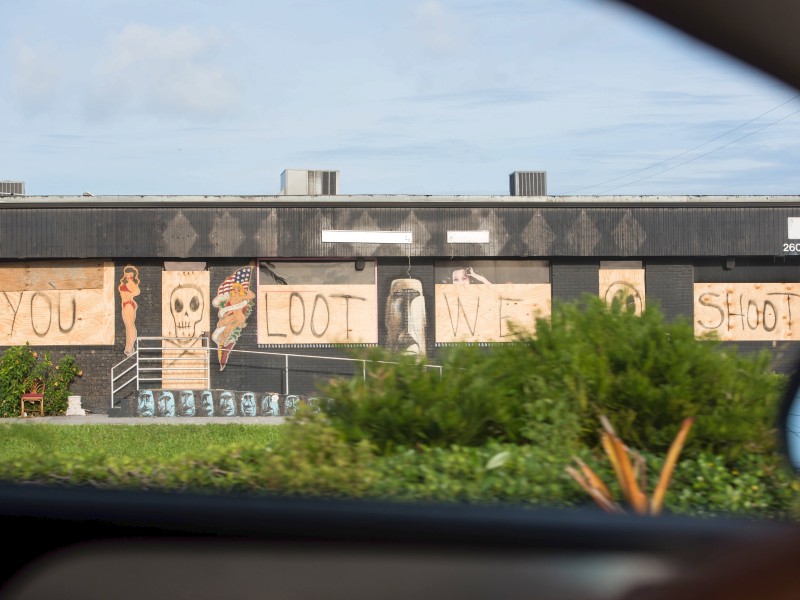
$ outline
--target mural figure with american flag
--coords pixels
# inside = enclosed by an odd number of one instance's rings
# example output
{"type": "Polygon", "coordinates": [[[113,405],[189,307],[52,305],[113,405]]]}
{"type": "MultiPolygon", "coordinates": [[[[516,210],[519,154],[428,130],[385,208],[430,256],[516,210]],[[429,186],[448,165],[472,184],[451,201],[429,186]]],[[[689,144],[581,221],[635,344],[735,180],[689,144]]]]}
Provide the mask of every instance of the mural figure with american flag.
{"type": "Polygon", "coordinates": [[[250,288],[254,266],[250,265],[238,269],[221,283],[218,289],[217,296],[212,300],[212,305],[218,308],[218,324],[211,337],[217,346],[220,371],[224,370],[231,350],[240,336],[253,309],[255,294],[250,288]]]}

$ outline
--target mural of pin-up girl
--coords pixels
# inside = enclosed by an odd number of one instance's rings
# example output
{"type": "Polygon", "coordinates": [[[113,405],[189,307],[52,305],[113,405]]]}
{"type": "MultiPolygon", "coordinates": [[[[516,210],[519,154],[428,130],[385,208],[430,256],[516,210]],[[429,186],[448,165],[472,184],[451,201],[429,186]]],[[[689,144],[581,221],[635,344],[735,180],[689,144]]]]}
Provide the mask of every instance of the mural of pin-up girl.
{"type": "Polygon", "coordinates": [[[135,324],[137,308],[138,306],[134,298],[140,294],[138,270],[135,266],[128,265],[123,268],[123,274],[118,288],[121,299],[121,311],[122,317],[125,327],[125,333],[126,337],[124,353],[128,356],[132,355],[134,351],[134,346],[137,336],[137,332],[135,324]]]}
{"type": "Polygon", "coordinates": [[[457,285],[474,284],[474,283],[481,284],[490,284],[491,282],[485,277],[475,272],[471,266],[455,268],[452,272],[452,283],[457,285]]]}
{"type": "Polygon", "coordinates": [[[218,294],[212,301],[212,305],[218,308],[219,321],[210,338],[218,345],[218,358],[220,366],[220,371],[224,370],[231,350],[247,325],[247,320],[253,310],[255,294],[250,288],[250,283],[254,266],[247,266],[239,269],[224,280],[218,289],[218,294]]]}

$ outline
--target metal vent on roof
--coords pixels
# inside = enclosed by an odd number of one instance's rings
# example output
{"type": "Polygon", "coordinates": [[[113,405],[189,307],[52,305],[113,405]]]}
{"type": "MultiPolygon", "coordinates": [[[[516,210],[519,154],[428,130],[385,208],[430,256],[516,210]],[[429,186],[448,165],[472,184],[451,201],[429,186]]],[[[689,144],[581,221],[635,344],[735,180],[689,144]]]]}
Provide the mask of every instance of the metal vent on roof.
{"type": "Polygon", "coordinates": [[[280,195],[336,195],[339,191],[339,171],[309,170],[286,169],[281,175],[281,188],[280,195]]]}
{"type": "Polygon", "coordinates": [[[546,171],[515,171],[509,175],[510,181],[510,196],[542,196],[547,195],[546,186],[546,171]]]}
{"type": "Polygon", "coordinates": [[[308,171],[308,191],[309,195],[335,195],[337,192],[337,182],[336,171],[308,171]]]}
{"type": "Polygon", "coordinates": [[[20,181],[9,181],[0,181],[0,195],[25,195],[25,186],[24,182],[20,181]]]}

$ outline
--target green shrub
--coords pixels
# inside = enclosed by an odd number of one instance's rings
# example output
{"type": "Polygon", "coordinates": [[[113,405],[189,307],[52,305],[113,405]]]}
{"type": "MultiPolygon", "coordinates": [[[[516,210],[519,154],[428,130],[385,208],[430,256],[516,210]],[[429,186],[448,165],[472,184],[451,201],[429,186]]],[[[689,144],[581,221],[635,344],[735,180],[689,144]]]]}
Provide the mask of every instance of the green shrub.
{"type": "Polygon", "coordinates": [[[371,491],[373,497],[404,501],[419,501],[517,504],[560,508],[588,503],[586,495],[564,472],[564,464],[570,459],[565,453],[553,454],[537,446],[508,444],[490,442],[486,446],[478,447],[453,446],[446,448],[401,449],[380,459],[376,464],[379,474],[371,491]]]}
{"type": "Polygon", "coordinates": [[[697,457],[682,461],[677,465],[670,488],[665,498],[666,505],[672,512],[690,514],[696,516],[726,516],[795,519],[800,515],[800,481],[795,473],[780,460],[773,456],[756,454],[743,457],[733,466],[728,466],[722,456],[701,453],[697,457]]]}
{"type": "Polygon", "coordinates": [[[68,405],[69,388],[76,377],[81,376],[82,372],[71,355],[64,355],[56,365],[48,351],[40,355],[27,344],[7,348],[0,358],[0,417],[15,417],[20,415],[20,396],[30,390],[34,380],[44,381],[44,410],[46,415],[63,415],[68,405]]]}
{"type": "Polygon", "coordinates": [[[729,462],[749,453],[775,451],[774,421],[785,377],[770,372],[768,352],[746,357],[712,339],[696,339],[691,325],[686,319],[667,324],[657,306],[650,305],[640,317],[616,301],[609,306],[599,298],[588,296],[581,302],[554,303],[551,318],[538,320],[536,337],[523,332],[518,343],[494,345],[486,348],[463,345],[446,348],[442,353],[442,373],[426,368],[413,357],[391,355],[376,349],[364,357],[373,361],[395,361],[399,364],[371,362],[367,379],[336,380],[322,386],[322,394],[335,400],[323,409],[348,441],[368,440],[385,453],[395,446],[480,446],[492,440],[557,448],[598,447],[597,417],[606,414],[622,439],[634,446],[659,454],[666,453],[684,417],[695,416],[695,425],[683,453],[688,457],[703,452],[722,455],[729,462]]]}
{"type": "MultiPolygon", "coordinates": [[[[536,338],[526,337],[527,365],[539,373],[547,390],[557,399],[570,405],[581,414],[585,442],[596,447],[597,415],[607,415],[620,437],[633,446],[659,454],[665,453],[685,417],[696,416],[695,425],[684,449],[684,456],[693,456],[702,451],[720,455],[730,462],[746,454],[774,451],[775,445],[774,425],[780,395],[787,378],[771,373],[769,353],[745,356],[713,339],[696,339],[690,321],[682,319],[666,324],[658,307],[651,304],[639,317],[616,300],[609,306],[599,298],[586,295],[581,303],[558,303],[554,305],[551,320],[538,320],[536,338]]],[[[516,368],[523,369],[524,360],[516,360],[516,368]]]]}
{"type": "MultiPolygon", "coordinates": [[[[181,492],[297,495],[373,499],[404,502],[457,502],[477,504],[510,504],[534,507],[563,508],[579,506],[600,511],[563,469],[570,459],[566,452],[549,452],[538,446],[490,442],[483,446],[395,448],[394,452],[378,456],[368,443],[350,444],[322,418],[304,417],[301,423],[287,425],[290,434],[263,442],[252,441],[227,445],[211,445],[200,451],[160,460],[152,456],[134,458],[94,448],[80,455],[50,447],[32,448],[27,457],[0,461],[0,480],[52,485],[79,485],[181,492]]],[[[721,456],[703,454],[679,462],[665,500],[665,512],[695,516],[732,516],[754,518],[793,519],[797,516],[800,481],[771,455],[751,455],[732,468],[721,456]]],[[[607,482],[615,498],[621,497],[606,457],[585,451],[579,455],[607,482]]],[[[651,491],[663,458],[646,454],[651,491]]]]}
{"type": "Polygon", "coordinates": [[[546,392],[535,372],[513,372],[513,367],[507,368],[492,352],[486,353],[481,348],[458,346],[443,354],[443,371],[426,368],[416,357],[391,355],[380,349],[374,349],[366,356],[370,361],[366,381],[359,377],[331,381],[322,387],[322,394],[335,400],[321,407],[349,443],[367,440],[382,452],[390,452],[393,447],[422,445],[436,447],[484,445],[489,440],[520,443],[534,442],[550,447],[577,448],[578,418],[568,405],[560,404],[546,392]]]}
{"type": "Polygon", "coordinates": [[[0,358],[0,417],[19,416],[20,412],[20,396],[27,391],[29,377],[37,363],[37,357],[32,351],[28,344],[24,346],[16,346],[7,348],[0,358]]]}
{"type": "MultiPolygon", "coordinates": [[[[741,457],[732,463],[723,456],[700,452],[695,458],[679,458],[667,487],[664,502],[664,512],[697,516],[727,516],[754,518],[797,519],[800,515],[800,479],[785,459],[776,453],[750,454],[741,457]]],[[[608,457],[596,450],[590,453],[581,453],[580,457],[600,478],[609,488],[612,499],[630,512],[635,512],[624,499],[620,483],[608,457]]],[[[637,483],[646,497],[652,498],[667,457],[645,452],[639,454],[645,461],[644,476],[636,476],[637,483]]],[[[584,489],[576,482],[572,482],[575,489],[584,489]]]]}

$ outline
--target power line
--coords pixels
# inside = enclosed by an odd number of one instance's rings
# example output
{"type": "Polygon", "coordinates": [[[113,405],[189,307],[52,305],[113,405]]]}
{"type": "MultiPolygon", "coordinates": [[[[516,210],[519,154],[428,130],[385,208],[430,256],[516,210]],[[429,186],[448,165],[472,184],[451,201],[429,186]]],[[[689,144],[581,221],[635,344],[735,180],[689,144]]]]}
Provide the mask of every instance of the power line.
{"type": "Polygon", "coordinates": [[[607,190],[602,193],[607,193],[650,178],[659,175],[689,163],[704,157],[757,133],[800,112],[799,109],[761,127],[758,129],[702,154],[673,166],[640,178],[635,180],[607,190]]]}
{"type": "MultiPolygon", "coordinates": [[[[788,100],[753,118],[740,125],[694,147],[658,162],[638,170],[607,180],[601,182],[566,192],[565,195],[573,194],[577,192],[595,187],[597,187],[635,175],[654,168],[671,161],[711,143],[736,131],[748,125],[772,112],[797,99],[800,98],[800,94],[797,94],[788,100]]],[[[764,127],[763,129],[786,118],[785,117],[764,127]]],[[[744,136],[730,143],[732,143],[749,136],[744,136]]],[[[629,183],[634,183],[647,178],[646,177],[629,183]]],[[[668,169],[660,172],[662,173],[672,169],[668,169]]],[[[797,110],[789,115],[796,114],[797,110]]],[[[704,156],[711,153],[710,152],[700,156],[704,156]]],[[[724,148],[724,146],[716,149],[724,148]]],[[[762,130],[760,129],[753,133],[762,130]]]]}

